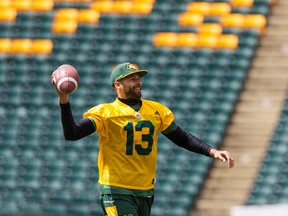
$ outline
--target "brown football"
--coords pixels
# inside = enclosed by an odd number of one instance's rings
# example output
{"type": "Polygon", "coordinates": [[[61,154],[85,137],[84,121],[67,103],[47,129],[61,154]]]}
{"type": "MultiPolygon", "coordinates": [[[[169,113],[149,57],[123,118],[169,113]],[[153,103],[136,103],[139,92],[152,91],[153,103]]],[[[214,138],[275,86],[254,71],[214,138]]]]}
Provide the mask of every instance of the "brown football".
{"type": "Polygon", "coordinates": [[[55,74],[55,83],[59,91],[64,94],[71,94],[77,90],[80,80],[80,78],[77,70],[72,66],[68,64],[63,64],[56,69],[55,74]]]}

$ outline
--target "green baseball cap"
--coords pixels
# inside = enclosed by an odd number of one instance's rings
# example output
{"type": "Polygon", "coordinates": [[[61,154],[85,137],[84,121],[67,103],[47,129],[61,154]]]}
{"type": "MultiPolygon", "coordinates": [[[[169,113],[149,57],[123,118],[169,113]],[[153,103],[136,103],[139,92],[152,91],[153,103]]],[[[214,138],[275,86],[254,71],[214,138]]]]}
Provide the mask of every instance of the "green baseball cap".
{"type": "Polygon", "coordinates": [[[145,76],[148,72],[147,70],[139,70],[139,69],[138,65],[129,62],[125,62],[118,65],[112,70],[110,78],[111,85],[114,86],[114,83],[117,81],[119,81],[125,77],[126,77],[132,74],[136,73],[141,77],[145,76]]]}

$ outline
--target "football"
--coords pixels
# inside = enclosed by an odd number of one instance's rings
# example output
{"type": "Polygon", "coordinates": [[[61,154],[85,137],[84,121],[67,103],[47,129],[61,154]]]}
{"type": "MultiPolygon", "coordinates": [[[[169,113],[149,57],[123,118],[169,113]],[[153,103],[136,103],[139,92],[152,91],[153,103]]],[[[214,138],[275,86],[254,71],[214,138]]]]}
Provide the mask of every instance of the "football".
{"type": "Polygon", "coordinates": [[[72,66],[68,64],[64,64],[60,66],[55,70],[55,83],[59,91],[64,94],[71,94],[77,90],[80,80],[80,78],[77,70],[72,66]]]}

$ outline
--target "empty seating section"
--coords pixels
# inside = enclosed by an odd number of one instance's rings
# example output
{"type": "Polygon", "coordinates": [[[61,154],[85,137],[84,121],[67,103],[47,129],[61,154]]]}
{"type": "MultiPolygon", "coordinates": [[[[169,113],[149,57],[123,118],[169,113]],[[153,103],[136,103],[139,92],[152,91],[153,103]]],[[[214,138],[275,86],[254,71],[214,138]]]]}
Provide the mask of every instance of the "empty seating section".
{"type": "MultiPolygon", "coordinates": [[[[37,213],[42,212],[53,215],[101,215],[101,209],[98,199],[98,187],[97,156],[98,152],[97,135],[90,136],[75,142],[64,142],[59,115],[58,100],[50,82],[51,72],[61,64],[72,64],[78,69],[81,79],[79,89],[70,97],[75,118],[80,119],[84,111],[97,104],[114,100],[115,95],[109,84],[109,77],[112,66],[120,62],[131,61],[150,71],[149,77],[143,79],[143,94],[145,98],[159,101],[171,108],[179,124],[186,129],[213,146],[218,148],[244,80],[259,39],[259,29],[264,29],[269,8],[269,0],[240,1],[224,0],[219,1],[135,0],[128,1],[50,0],[0,0],[0,158],[0,213],[37,213]]],[[[210,158],[194,154],[175,146],[160,134],[156,194],[152,215],[186,215],[196,198],[211,163],[210,158]],[[174,200],[175,193],[179,193],[183,199],[174,200]]],[[[276,161],[276,157],[268,156],[275,169],[280,164],[284,166],[284,154],[283,161],[276,161]]],[[[285,147],[275,146],[274,151],[278,151],[285,147]]],[[[270,197],[279,194],[274,190],[270,197]]],[[[284,175],[281,184],[285,183],[284,175]]]]}
{"type": "Polygon", "coordinates": [[[255,181],[248,200],[247,199],[247,204],[264,204],[287,203],[288,201],[287,193],[288,191],[288,183],[287,179],[288,173],[287,167],[288,163],[288,138],[287,134],[288,128],[288,121],[287,117],[288,111],[288,100],[286,99],[284,107],[280,116],[279,121],[274,133],[270,142],[270,146],[263,160],[261,168],[255,181]]]}

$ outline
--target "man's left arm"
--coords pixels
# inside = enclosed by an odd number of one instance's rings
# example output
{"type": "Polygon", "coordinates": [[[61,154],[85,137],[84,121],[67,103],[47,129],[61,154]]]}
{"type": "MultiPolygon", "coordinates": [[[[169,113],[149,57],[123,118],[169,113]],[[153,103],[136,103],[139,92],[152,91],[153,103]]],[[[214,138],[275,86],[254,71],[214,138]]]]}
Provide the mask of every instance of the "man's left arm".
{"type": "Polygon", "coordinates": [[[219,159],[224,162],[228,162],[228,167],[232,168],[234,165],[234,160],[233,158],[228,151],[220,151],[211,147],[211,146],[205,143],[190,133],[186,131],[179,126],[174,122],[166,129],[166,130],[161,133],[168,138],[170,140],[177,145],[186,149],[193,152],[204,155],[214,157],[215,159],[219,159]]]}

